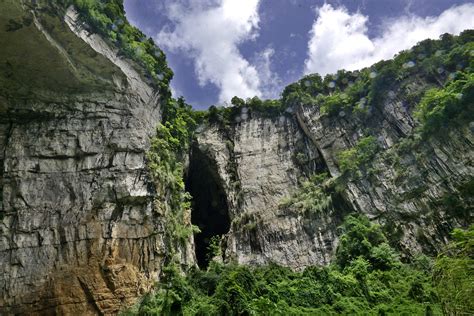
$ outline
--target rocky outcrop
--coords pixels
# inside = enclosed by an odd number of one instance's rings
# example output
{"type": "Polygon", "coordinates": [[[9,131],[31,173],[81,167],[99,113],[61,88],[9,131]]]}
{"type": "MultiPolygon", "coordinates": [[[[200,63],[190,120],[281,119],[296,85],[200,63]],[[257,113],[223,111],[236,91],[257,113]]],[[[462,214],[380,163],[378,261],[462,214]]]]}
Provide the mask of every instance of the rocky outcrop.
{"type": "Polygon", "coordinates": [[[186,206],[184,217],[167,226],[167,218],[172,212],[164,182],[154,186],[149,178],[145,157],[160,116],[162,97],[143,73],[143,68],[120,55],[108,41],[88,31],[73,8],[63,12],[47,1],[28,1],[2,0],[0,6],[0,189],[0,314],[70,314],[79,315],[114,314],[151,289],[168,257],[177,257],[183,268],[194,264],[195,256],[206,266],[207,253],[194,256],[192,235],[178,241],[165,240],[168,232],[195,217],[207,231],[195,251],[206,251],[212,236],[228,229],[221,242],[221,260],[243,264],[280,264],[300,270],[308,266],[329,264],[338,245],[337,229],[347,213],[358,212],[383,225],[392,243],[408,256],[418,252],[436,253],[445,242],[452,228],[472,223],[474,123],[450,129],[449,134],[420,141],[411,136],[417,123],[412,114],[414,105],[406,95],[418,95],[431,85],[420,76],[413,76],[382,96],[381,100],[366,110],[367,100],[359,100],[360,114],[345,108],[335,115],[321,112],[316,104],[296,105],[280,114],[258,112],[242,105],[232,124],[226,120],[200,125],[186,162],[185,185],[194,195],[193,215],[186,206]],[[341,171],[339,153],[354,147],[367,134],[377,141],[378,151],[368,164],[351,173],[341,171]],[[309,204],[295,198],[309,185],[309,204]],[[315,174],[324,182],[315,184],[315,174]]]}
{"type": "Polygon", "coordinates": [[[231,221],[231,227],[223,242],[225,260],[246,264],[254,264],[277,263],[298,269],[313,264],[325,264],[329,262],[336,240],[336,229],[342,217],[338,210],[307,219],[303,214],[293,212],[281,206],[282,201],[290,196],[312,174],[327,169],[317,149],[299,126],[294,116],[288,113],[274,118],[266,118],[256,113],[249,113],[245,107],[241,116],[245,118],[231,127],[225,128],[215,125],[204,127],[197,135],[197,147],[214,164],[222,186],[227,194],[231,221]]]}
{"type": "Polygon", "coordinates": [[[401,250],[406,257],[421,252],[435,254],[444,246],[453,228],[468,225],[472,217],[473,132],[467,125],[450,129],[450,134],[417,142],[412,136],[416,124],[412,113],[415,104],[407,99],[408,89],[425,90],[431,85],[418,76],[412,77],[384,95],[383,100],[360,115],[349,110],[342,110],[335,115],[321,114],[317,105],[300,105],[280,117],[263,118],[257,113],[251,113],[250,118],[226,127],[210,124],[197,136],[200,149],[217,164],[217,172],[231,201],[230,214],[232,225],[222,244],[225,260],[248,264],[263,264],[272,262],[298,269],[312,265],[329,264],[337,244],[337,228],[346,214],[358,211],[384,227],[393,245],[401,250]],[[310,206],[310,212],[302,212],[284,202],[294,193],[298,191],[310,175],[327,172],[331,179],[323,186],[322,201],[326,204],[322,207],[310,206]],[[353,173],[343,173],[339,165],[338,154],[355,146],[362,137],[368,134],[376,141],[379,151],[368,165],[353,173]]]}
{"type": "MultiPolygon", "coordinates": [[[[456,227],[469,225],[472,214],[472,197],[468,191],[473,186],[473,177],[474,137],[472,129],[467,125],[451,128],[447,135],[431,137],[425,140],[416,142],[411,135],[416,125],[413,116],[413,105],[405,99],[406,91],[400,89],[387,93],[382,104],[371,110],[368,116],[362,119],[352,114],[340,115],[333,117],[321,116],[318,108],[313,106],[301,106],[297,112],[298,121],[320,151],[331,175],[335,177],[341,175],[337,165],[337,154],[354,146],[363,134],[363,129],[368,129],[377,140],[380,152],[363,172],[350,177],[342,195],[352,210],[365,214],[370,218],[384,226],[391,236],[393,245],[399,248],[406,256],[422,252],[434,255],[445,245],[452,229],[456,227]],[[446,205],[449,198],[455,198],[457,205],[446,205]],[[403,142],[408,149],[403,150],[403,142]]],[[[415,83],[407,86],[419,89],[426,89],[427,84],[419,80],[415,83]]]]}
{"type": "Polygon", "coordinates": [[[118,55],[116,50],[99,36],[87,32],[72,7],[63,17],[45,7],[33,10],[20,1],[8,0],[0,2],[0,61],[0,213],[0,314],[115,314],[121,307],[129,305],[149,289],[159,274],[166,249],[162,240],[163,222],[153,211],[153,189],[147,176],[145,155],[160,117],[160,96],[140,73],[140,67],[118,55]]]}

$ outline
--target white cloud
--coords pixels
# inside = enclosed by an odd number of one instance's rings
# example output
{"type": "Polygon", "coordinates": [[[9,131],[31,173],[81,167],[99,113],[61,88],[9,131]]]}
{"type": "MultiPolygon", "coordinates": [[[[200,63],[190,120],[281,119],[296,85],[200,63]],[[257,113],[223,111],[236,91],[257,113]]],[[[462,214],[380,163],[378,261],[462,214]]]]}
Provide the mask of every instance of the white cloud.
{"type": "Polygon", "coordinates": [[[280,93],[282,82],[280,78],[276,73],[272,71],[271,67],[272,63],[272,58],[275,53],[274,48],[269,47],[264,50],[256,54],[253,64],[254,64],[258,73],[260,82],[261,97],[265,99],[269,99],[277,97],[280,93]]]}
{"type": "Polygon", "coordinates": [[[474,28],[474,4],[467,4],[450,8],[437,17],[428,17],[424,18],[413,15],[408,15],[386,22],[383,26],[381,36],[370,39],[367,34],[367,27],[368,17],[358,13],[350,14],[344,7],[334,8],[330,4],[326,4],[316,10],[318,17],[315,21],[310,33],[311,37],[308,46],[308,57],[305,63],[305,73],[317,72],[323,75],[335,72],[340,69],[354,70],[369,66],[383,59],[389,59],[401,50],[408,49],[420,41],[429,38],[435,39],[445,33],[457,34],[466,29],[474,28]]]}
{"type": "Polygon", "coordinates": [[[261,83],[257,67],[249,63],[239,52],[238,45],[246,41],[255,39],[258,35],[259,14],[258,14],[259,0],[182,0],[167,6],[168,16],[174,23],[174,29],[165,29],[156,36],[158,44],[171,50],[181,50],[194,59],[196,74],[201,85],[212,83],[220,89],[219,102],[223,103],[229,100],[235,95],[242,97],[262,96],[260,88],[261,83]]]}

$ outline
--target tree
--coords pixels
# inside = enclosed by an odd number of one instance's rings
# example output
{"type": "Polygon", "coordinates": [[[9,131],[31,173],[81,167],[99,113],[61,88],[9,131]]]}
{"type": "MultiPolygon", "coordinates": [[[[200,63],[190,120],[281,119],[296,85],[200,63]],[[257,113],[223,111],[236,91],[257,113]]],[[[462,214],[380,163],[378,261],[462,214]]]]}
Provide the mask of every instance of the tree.
{"type": "Polygon", "coordinates": [[[381,270],[387,270],[399,264],[399,260],[394,251],[390,246],[379,225],[373,224],[364,216],[349,215],[346,219],[342,227],[343,234],[341,235],[339,245],[336,251],[336,261],[341,268],[349,266],[352,261],[361,258],[367,260],[373,268],[381,270]]]}
{"type": "Polygon", "coordinates": [[[245,101],[242,99],[236,96],[234,96],[231,100],[231,104],[237,107],[242,106],[246,105],[245,104],[245,101]]]}

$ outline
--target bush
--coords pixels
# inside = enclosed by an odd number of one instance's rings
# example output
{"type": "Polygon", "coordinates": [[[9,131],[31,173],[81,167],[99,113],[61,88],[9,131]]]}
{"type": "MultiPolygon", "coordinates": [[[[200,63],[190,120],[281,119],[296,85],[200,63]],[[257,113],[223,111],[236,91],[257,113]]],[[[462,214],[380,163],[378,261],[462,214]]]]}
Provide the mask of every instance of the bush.
{"type": "MultiPolygon", "coordinates": [[[[373,225],[365,218],[358,216],[348,216],[342,228],[344,243],[343,247],[350,256],[344,256],[344,267],[337,265],[331,265],[327,267],[307,267],[303,272],[295,272],[290,269],[273,264],[260,267],[250,267],[235,265],[223,265],[212,261],[207,271],[192,270],[184,278],[176,268],[167,269],[164,277],[159,284],[155,295],[147,296],[135,311],[130,310],[129,314],[153,315],[246,315],[313,315],[364,314],[368,315],[393,314],[419,315],[429,311],[439,314],[440,310],[432,294],[430,282],[431,276],[429,271],[418,270],[399,262],[385,243],[385,238],[377,225],[373,225]],[[359,248],[364,239],[371,245],[366,248],[359,248]],[[383,263],[379,269],[380,258],[383,263]]],[[[337,257],[341,260],[341,251],[338,247],[337,257]]]]}
{"type": "Polygon", "coordinates": [[[472,315],[474,312],[474,303],[473,299],[474,295],[474,224],[466,230],[455,229],[452,234],[453,240],[444,253],[439,256],[436,261],[434,271],[434,279],[443,310],[448,315],[472,315]]]}
{"type": "Polygon", "coordinates": [[[340,169],[343,172],[352,172],[358,169],[366,164],[372,160],[379,149],[379,145],[377,144],[376,139],[372,136],[368,136],[360,139],[356,145],[352,148],[340,152],[337,156],[340,169]]]}
{"type": "Polygon", "coordinates": [[[321,213],[321,212],[330,208],[332,204],[332,196],[329,194],[324,186],[324,182],[328,177],[328,173],[324,173],[320,174],[314,175],[308,180],[303,182],[297,191],[290,197],[280,202],[281,206],[298,212],[308,216],[321,213]]]}
{"type": "Polygon", "coordinates": [[[361,216],[355,216],[351,215],[346,218],[343,226],[341,226],[342,233],[336,253],[336,261],[341,268],[345,268],[355,260],[361,258],[368,261],[373,269],[388,270],[399,265],[399,261],[394,251],[390,246],[379,225],[373,224],[366,218],[361,216]]]}
{"type": "Polygon", "coordinates": [[[457,73],[457,78],[447,84],[445,88],[439,89],[432,89],[427,92],[418,105],[415,111],[415,116],[420,122],[420,126],[418,129],[425,137],[442,132],[448,127],[463,121],[470,122],[474,117],[474,112],[471,108],[474,101],[474,73],[467,74],[463,73],[457,73]]]}

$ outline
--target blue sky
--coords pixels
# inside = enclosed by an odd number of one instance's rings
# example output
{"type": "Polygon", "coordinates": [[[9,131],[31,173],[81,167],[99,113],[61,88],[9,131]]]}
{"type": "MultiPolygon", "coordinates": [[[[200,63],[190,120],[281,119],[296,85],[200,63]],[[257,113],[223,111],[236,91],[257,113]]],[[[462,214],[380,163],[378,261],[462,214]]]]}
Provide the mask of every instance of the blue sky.
{"type": "Polygon", "coordinates": [[[468,28],[474,28],[474,3],[464,0],[284,0],[125,0],[125,7],[129,20],[157,42],[167,55],[169,64],[175,74],[172,85],[175,96],[184,96],[188,102],[197,108],[204,109],[211,105],[228,103],[234,94],[244,98],[256,95],[263,98],[278,98],[284,86],[301,78],[304,74],[316,72],[323,74],[332,73],[342,68],[353,70],[368,66],[378,60],[391,58],[396,52],[410,47],[425,38],[436,38],[444,32],[457,33],[468,28]]]}

